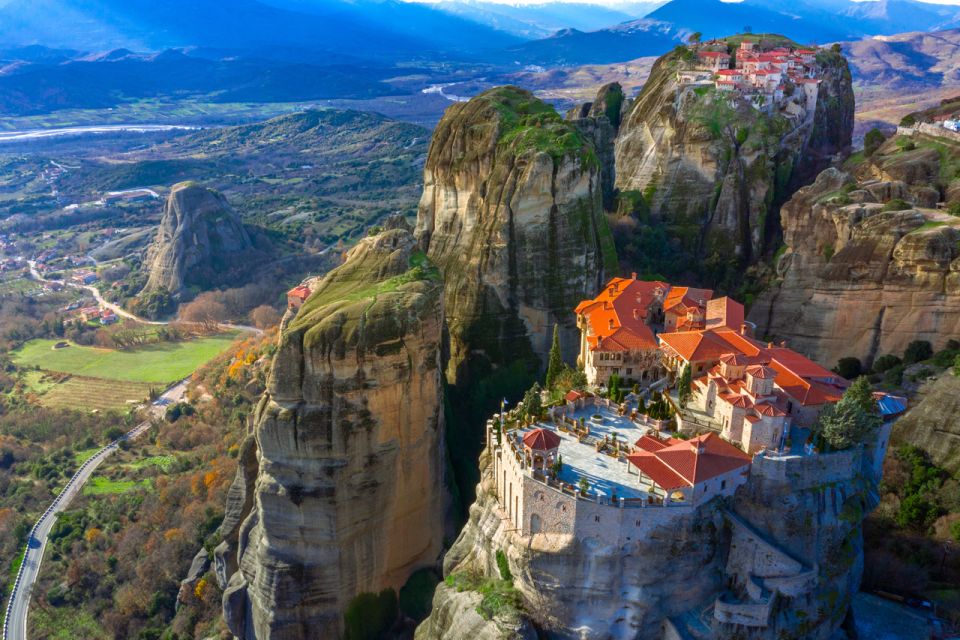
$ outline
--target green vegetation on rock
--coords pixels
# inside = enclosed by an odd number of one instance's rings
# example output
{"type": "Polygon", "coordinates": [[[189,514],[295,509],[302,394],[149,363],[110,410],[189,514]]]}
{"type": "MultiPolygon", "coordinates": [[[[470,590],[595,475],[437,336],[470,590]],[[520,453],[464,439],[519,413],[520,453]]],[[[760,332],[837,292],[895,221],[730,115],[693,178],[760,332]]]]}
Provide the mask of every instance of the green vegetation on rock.
{"type": "Polygon", "coordinates": [[[520,156],[532,151],[549,153],[556,163],[567,157],[579,157],[585,165],[598,166],[598,160],[593,149],[576,127],[566,121],[548,104],[538,99],[528,92],[511,86],[494,88],[479,97],[491,102],[500,117],[499,144],[520,156]]]}

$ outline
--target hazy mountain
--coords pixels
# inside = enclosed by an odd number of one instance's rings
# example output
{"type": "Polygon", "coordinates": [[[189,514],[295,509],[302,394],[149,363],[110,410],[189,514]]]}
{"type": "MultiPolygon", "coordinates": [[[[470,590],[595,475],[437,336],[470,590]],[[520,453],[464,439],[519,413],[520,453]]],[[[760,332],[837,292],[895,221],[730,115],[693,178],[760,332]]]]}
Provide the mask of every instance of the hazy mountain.
{"type": "Polygon", "coordinates": [[[819,43],[857,39],[874,35],[894,34],[906,31],[927,31],[960,26],[960,8],[905,0],[878,0],[859,2],[848,0],[747,0],[738,3],[715,0],[672,0],[641,19],[593,31],[566,30],[548,38],[522,44],[511,52],[514,57],[531,56],[533,61],[542,64],[580,64],[616,62],[661,53],[669,46],[676,44],[693,32],[701,32],[707,39],[746,31],[782,34],[800,42],[819,43]]]}
{"type": "Polygon", "coordinates": [[[35,44],[87,50],[126,48],[137,50],[161,50],[166,48],[194,46],[256,52],[280,48],[328,52],[366,58],[393,59],[442,54],[468,55],[480,50],[507,47],[520,41],[514,36],[427,6],[390,0],[265,0],[162,0],[0,0],[0,45],[11,47],[35,44]]]}
{"type": "Polygon", "coordinates": [[[448,13],[461,16],[481,24],[528,39],[546,38],[563,29],[569,28],[585,31],[591,31],[643,17],[662,5],[664,1],[626,3],[609,6],[588,3],[546,2],[542,4],[514,5],[474,0],[441,0],[435,7],[448,13]]]}
{"type": "Polygon", "coordinates": [[[526,43],[507,52],[508,59],[523,64],[529,63],[545,65],[562,64],[580,65],[629,60],[645,56],[660,54],[681,43],[682,33],[671,23],[648,19],[642,19],[620,24],[610,28],[587,32],[574,29],[565,29],[546,39],[526,43]]]}
{"type": "Polygon", "coordinates": [[[960,85],[960,29],[934,32],[917,32],[878,37],[845,43],[844,50],[850,61],[854,76],[859,84],[896,89],[936,88],[960,85]]]}
{"type": "Polygon", "coordinates": [[[169,99],[202,96],[212,102],[293,102],[334,98],[368,98],[388,94],[397,95],[405,92],[380,81],[395,74],[396,69],[371,66],[319,65],[250,59],[213,60],[189,55],[179,50],[170,50],[156,54],[139,54],[123,49],[66,60],[52,52],[44,59],[35,48],[31,50],[39,61],[25,61],[4,65],[0,61],[0,115],[28,115],[70,108],[108,108],[130,100],[165,97],[169,99]]]}

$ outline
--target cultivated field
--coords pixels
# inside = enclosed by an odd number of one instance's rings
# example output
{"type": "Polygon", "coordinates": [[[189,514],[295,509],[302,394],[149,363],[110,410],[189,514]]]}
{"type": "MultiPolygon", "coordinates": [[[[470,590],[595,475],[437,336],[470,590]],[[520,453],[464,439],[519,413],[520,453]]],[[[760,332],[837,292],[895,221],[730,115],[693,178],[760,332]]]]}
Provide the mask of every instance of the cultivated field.
{"type": "Polygon", "coordinates": [[[142,383],[149,385],[165,385],[188,376],[197,368],[228,348],[236,338],[236,333],[215,336],[174,343],[163,343],[124,351],[74,345],[58,349],[53,348],[58,341],[44,339],[32,340],[12,353],[12,357],[17,365],[27,367],[35,366],[48,371],[67,373],[88,378],[98,378],[107,392],[112,385],[122,395],[129,393],[110,381],[142,383]]]}
{"type": "Polygon", "coordinates": [[[159,385],[75,376],[72,376],[63,382],[47,387],[46,391],[38,397],[40,404],[52,408],[68,408],[92,410],[123,409],[147,400],[151,387],[156,389],[159,385]]]}

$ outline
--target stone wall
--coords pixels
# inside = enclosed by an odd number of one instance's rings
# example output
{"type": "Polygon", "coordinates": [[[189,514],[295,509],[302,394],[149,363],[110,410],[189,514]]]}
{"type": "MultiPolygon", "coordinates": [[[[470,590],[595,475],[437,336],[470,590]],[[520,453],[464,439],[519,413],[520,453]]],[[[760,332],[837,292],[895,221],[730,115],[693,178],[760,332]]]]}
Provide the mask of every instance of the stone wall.
{"type": "Polygon", "coordinates": [[[960,132],[955,132],[945,128],[928,123],[920,123],[913,127],[898,126],[897,131],[897,135],[912,137],[919,133],[930,136],[944,138],[960,143],[960,132]]]}
{"type": "Polygon", "coordinates": [[[789,483],[797,491],[811,488],[820,485],[848,480],[861,470],[862,449],[857,448],[839,452],[800,456],[777,456],[769,453],[759,454],[754,457],[751,473],[754,477],[767,478],[779,483],[789,483]]]}

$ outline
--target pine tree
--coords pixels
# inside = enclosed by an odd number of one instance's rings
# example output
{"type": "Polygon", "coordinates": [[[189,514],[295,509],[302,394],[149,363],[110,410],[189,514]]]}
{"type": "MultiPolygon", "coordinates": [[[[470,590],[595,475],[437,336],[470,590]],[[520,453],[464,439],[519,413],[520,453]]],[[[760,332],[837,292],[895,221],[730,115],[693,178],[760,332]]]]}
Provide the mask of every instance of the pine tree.
{"type": "Polygon", "coordinates": [[[548,366],[546,374],[546,385],[547,389],[552,389],[563,370],[563,363],[560,350],[559,331],[558,325],[554,324],[552,345],[549,353],[548,366]]]}

